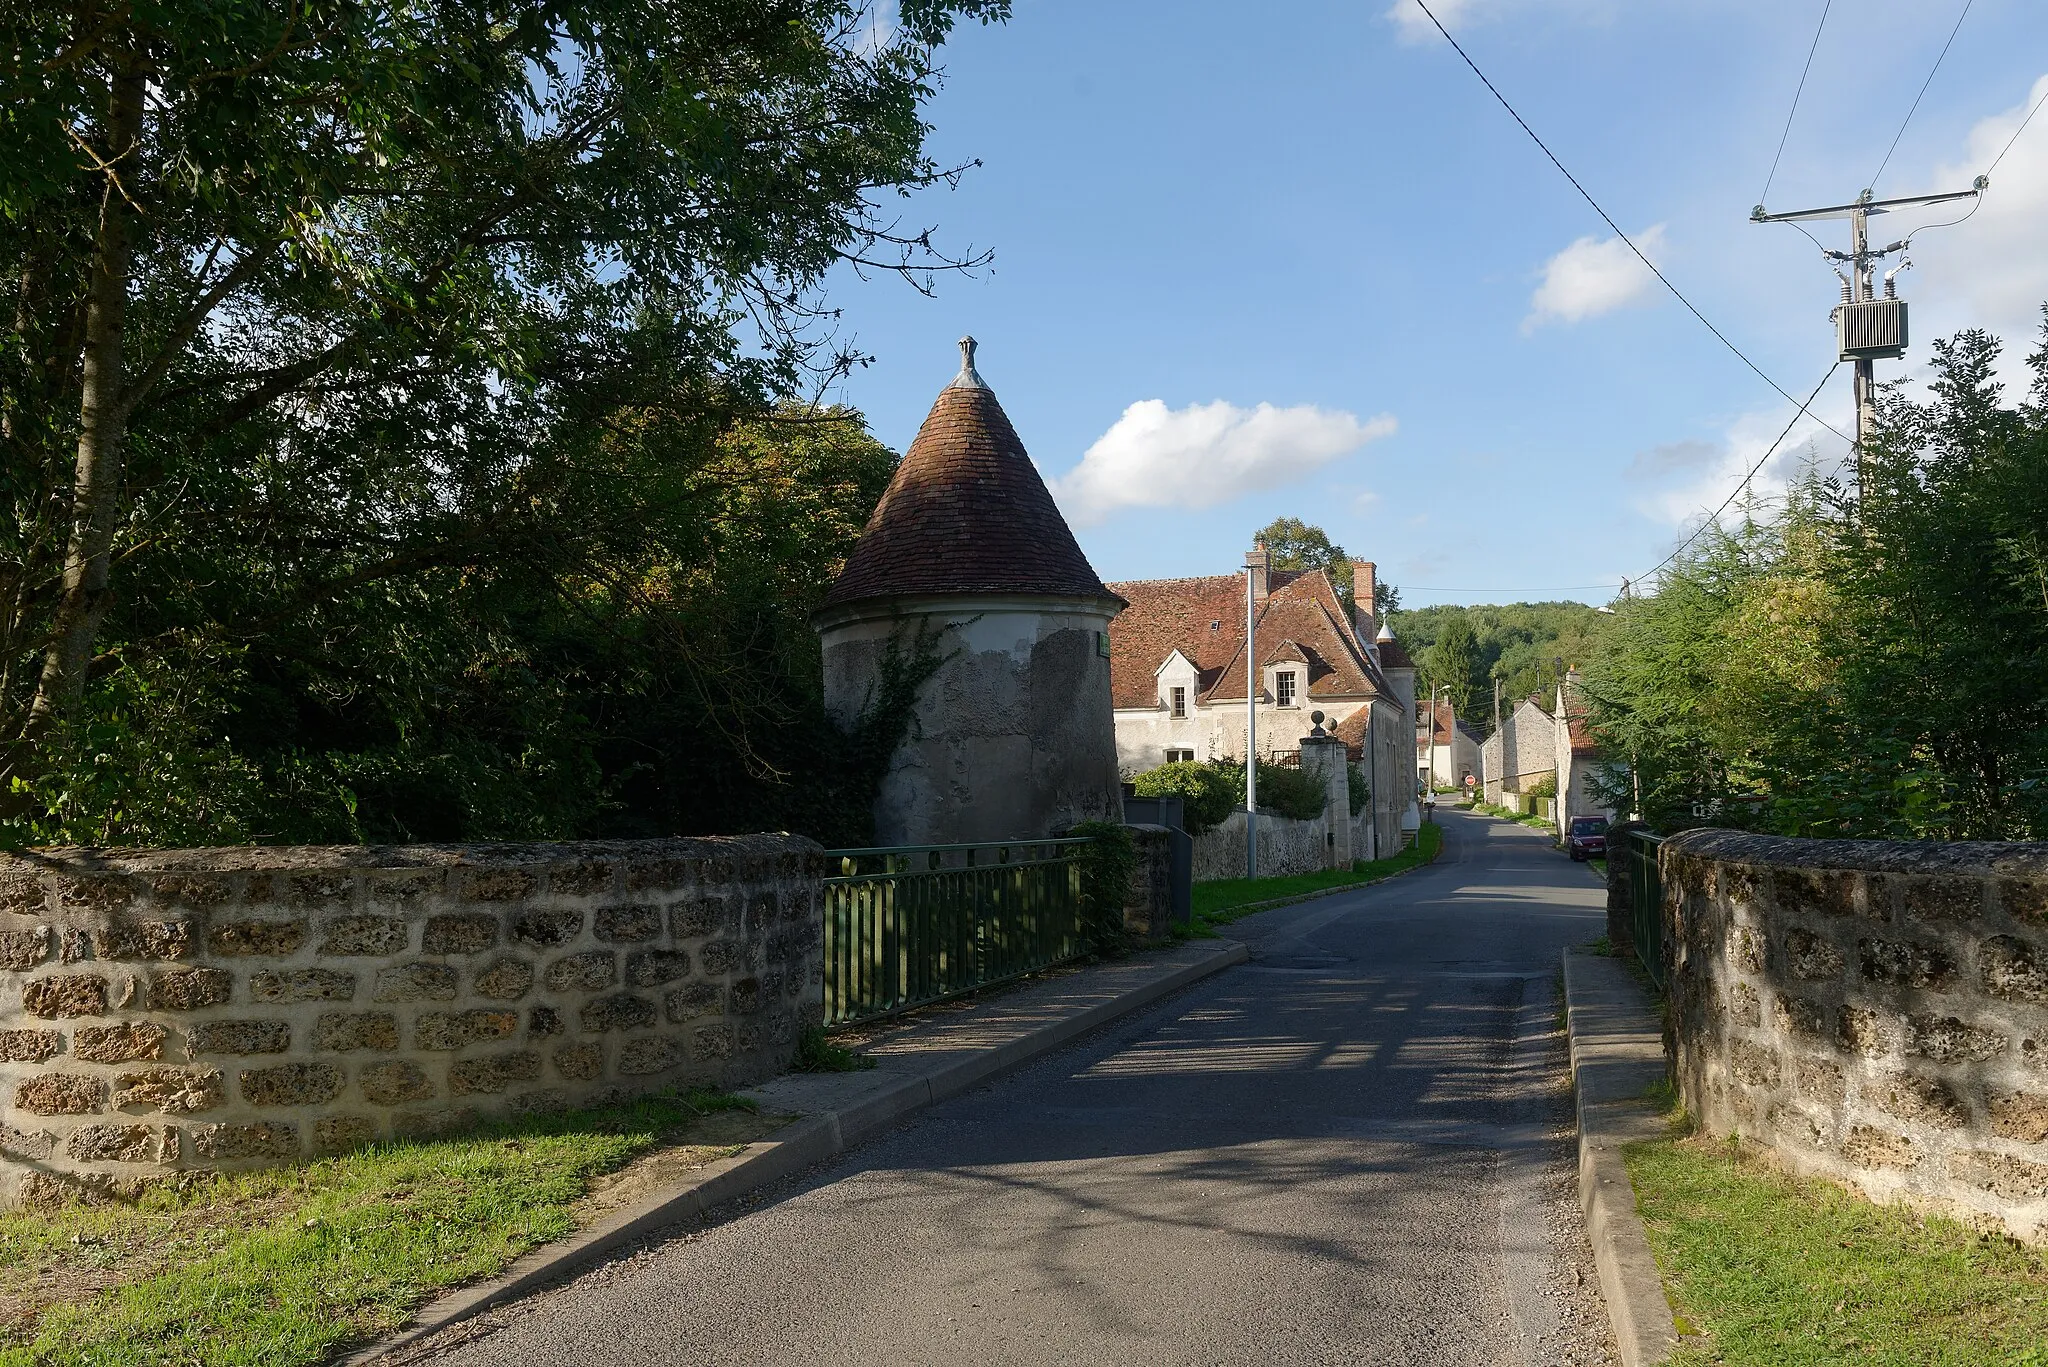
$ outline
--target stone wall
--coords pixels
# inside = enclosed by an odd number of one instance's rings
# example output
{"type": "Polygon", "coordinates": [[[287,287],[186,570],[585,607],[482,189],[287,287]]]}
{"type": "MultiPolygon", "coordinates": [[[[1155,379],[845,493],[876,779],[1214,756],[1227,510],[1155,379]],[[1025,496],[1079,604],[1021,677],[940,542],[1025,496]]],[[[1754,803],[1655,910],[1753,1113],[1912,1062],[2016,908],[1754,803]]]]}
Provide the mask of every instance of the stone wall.
{"type": "Polygon", "coordinates": [[[252,1167],[467,1125],[487,1116],[597,1102],[671,1086],[748,1084],[786,1066],[798,1031],[821,1020],[820,846],[796,836],[545,845],[376,848],[247,848],[119,854],[67,851],[0,857],[0,1203],[19,1204],[78,1190],[123,1196],[188,1170],[252,1167]]]}
{"type": "Polygon", "coordinates": [[[1661,857],[1675,1074],[1687,1105],[1711,1134],[1734,1132],[1772,1148],[1792,1169],[1844,1179],[1875,1199],[1916,1201],[2032,1242],[2048,1242],[2048,850],[2038,845],[1803,841],[1694,830],[1666,841],[1661,857]]]}
{"type": "MultiPolygon", "coordinates": [[[[1292,876],[1326,869],[1332,829],[1330,814],[1307,821],[1293,820],[1264,810],[1259,813],[1258,838],[1259,877],[1292,876]]],[[[1245,814],[1240,810],[1230,813],[1221,823],[1194,839],[1193,877],[1196,882],[1246,877],[1245,814]]],[[[1352,823],[1354,840],[1365,817],[1363,812],[1357,820],[1343,814],[1336,819],[1352,823]]]]}

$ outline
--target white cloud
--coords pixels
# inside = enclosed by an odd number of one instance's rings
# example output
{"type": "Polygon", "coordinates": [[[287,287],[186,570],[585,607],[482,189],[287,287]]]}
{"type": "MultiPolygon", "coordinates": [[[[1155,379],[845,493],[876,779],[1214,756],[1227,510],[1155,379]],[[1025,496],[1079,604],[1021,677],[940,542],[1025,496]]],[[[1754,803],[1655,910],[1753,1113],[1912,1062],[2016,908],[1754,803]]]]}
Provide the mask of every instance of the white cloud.
{"type": "MultiPolygon", "coordinates": [[[[1403,39],[1412,42],[1438,37],[1436,27],[1415,0],[1393,0],[1384,17],[1396,24],[1403,39]]],[[[1453,28],[1481,6],[1481,0],[1432,0],[1430,7],[1446,28],[1453,28]]]]}
{"type": "Polygon", "coordinates": [[[1053,493],[1071,518],[1084,525],[1097,523],[1122,510],[1137,507],[1207,508],[1226,503],[1247,493],[1298,481],[1330,462],[1396,430],[1396,419],[1384,414],[1363,421],[1351,413],[1308,405],[1280,408],[1264,403],[1248,410],[1221,400],[1170,410],[1162,400],[1150,399],[1132,403],[1066,475],[1052,482],[1053,493]]]}
{"type": "MultiPolygon", "coordinates": [[[[1720,442],[1685,440],[1654,448],[1633,458],[1628,471],[1640,491],[1634,505],[1645,515],[1675,527],[1693,527],[1735,491],[1784,428],[1792,410],[1786,405],[1741,415],[1729,424],[1720,442]]],[[[1753,498],[1766,502],[1777,499],[1811,462],[1825,475],[1837,472],[1848,453],[1848,444],[1821,422],[1847,432],[1854,423],[1847,378],[1844,373],[1790,432],[1748,483],[1753,498]]],[[[1744,501],[1739,496],[1730,506],[1730,514],[1736,514],[1744,501]]]]}
{"type": "MultiPolygon", "coordinates": [[[[1657,285],[1653,274],[1619,237],[1602,240],[1588,235],[1573,242],[1546,262],[1542,282],[1531,297],[1531,312],[1522,325],[1526,334],[1547,321],[1573,323],[1642,301],[1657,285]]],[[[1653,262],[1661,255],[1665,224],[1659,223],[1634,236],[1637,245],[1653,262]]]]}
{"type": "MultiPolygon", "coordinates": [[[[2042,251],[2042,222],[2048,215],[2048,108],[2032,121],[1998,166],[1975,213],[1954,228],[1922,230],[1913,244],[1914,273],[1901,279],[1901,293],[1916,298],[1913,357],[1923,362],[1930,352],[1925,342],[1963,327],[1983,327],[2008,341],[2008,375],[2017,375],[2012,352],[2029,350],[2040,323],[2040,306],[2048,300],[2048,254],[2042,251]]],[[[1966,148],[1956,162],[1935,167],[1923,188],[1931,192],[1966,188],[2006,146],[2035,102],[2048,92],[2047,74],[2010,108],[1979,121],[1970,131],[1966,148]]],[[[1872,225],[1873,238],[1890,242],[1920,227],[1955,217],[1969,206],[1940,205],[1884,217],[1872,225]]]]}

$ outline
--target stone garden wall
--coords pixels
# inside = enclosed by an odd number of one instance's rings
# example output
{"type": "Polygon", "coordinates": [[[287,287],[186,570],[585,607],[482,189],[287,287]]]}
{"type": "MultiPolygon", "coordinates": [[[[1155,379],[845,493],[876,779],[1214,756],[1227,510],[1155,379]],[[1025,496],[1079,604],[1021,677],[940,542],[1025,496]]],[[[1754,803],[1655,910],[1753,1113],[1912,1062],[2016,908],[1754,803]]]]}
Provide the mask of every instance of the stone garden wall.
{"type": "Polygon", "coordinates": [[[107,854],[73,850],[0,857],[0,1205],[32,1202],[77,1190],[123,1196],[187,1170],[253,1167],[340,1150],[381,1138],[436,1133],[495,1115],[594,1103],[663,1087],[754,1082],[786,1067],[799,1031],[821,1020],[820,846],[796,836],[515,846],[230,849],[107,854]]]}
{"type": "Polygon", "coordinates": [[[2035,845],[1804,841],[1695,830],[1666,841],[1661,859],[1674,1073],[1688,1107],[1710,1134],[1736,1133],[1773,1149],[1792,1169],[1844,1179],[1878,1200],[1914,1200],[2032,1242],[2048,1242],[2048,849],[2035,845]]]}

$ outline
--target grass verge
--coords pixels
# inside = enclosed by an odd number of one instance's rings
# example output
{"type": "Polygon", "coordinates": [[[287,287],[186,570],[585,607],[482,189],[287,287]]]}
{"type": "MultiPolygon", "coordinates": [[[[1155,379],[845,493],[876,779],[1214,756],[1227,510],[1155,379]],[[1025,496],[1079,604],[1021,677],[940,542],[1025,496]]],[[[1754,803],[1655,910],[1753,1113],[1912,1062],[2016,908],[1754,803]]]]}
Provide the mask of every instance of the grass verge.
{"type": "Polygon", "coordinates": [[[1442,847],[1442,830],[1433,823],[1424,823],[1418,831],[1416,841],[1406,849],[1386,859],[1354,862],[1350,869],[1334,869],[1287,877],[1215,880],[1194,884],[1192,895],[1194,919],[1199,928],[1227,924],[1252,911],[1265,902],[1376,881],[1435,860],[1442,847]]]}
{"type": "Polygon", "coordinates": [[[1980,1235],[1953,1221],[1869,1202],[1829,1182],[1789,1178],[1721,1141],[1676,1138],[1632,1147],[1626,1157],[1644,1223],[1676,1310],[1705,1341],[1693,1340],[1672,1359],[1673,1367],[1802,1367],[1851,1363],[1886,1367],[2048,1367],[2048,1257],[1999,1236],[1980,1235]]]}
{"type": "Polygon", "coordinates": [[[7,1367],[244,1367],[297,1367],[401,1328],[415,1308],[438,1291],[496,1273],[527,1250],[569,1234],[587,1218],[596,1189],[642,1155],[673,1168],[714,1161],[777,1125],[735,1095],[696,1092],[647,1098],[612,1108],[529,1118],[450,1138],[385,1144],[303,1166],[217,1177],[181,1191],[156,1191],[135,1204],[84,1205],[0,1214],[0,1365],[7,1367]]]}

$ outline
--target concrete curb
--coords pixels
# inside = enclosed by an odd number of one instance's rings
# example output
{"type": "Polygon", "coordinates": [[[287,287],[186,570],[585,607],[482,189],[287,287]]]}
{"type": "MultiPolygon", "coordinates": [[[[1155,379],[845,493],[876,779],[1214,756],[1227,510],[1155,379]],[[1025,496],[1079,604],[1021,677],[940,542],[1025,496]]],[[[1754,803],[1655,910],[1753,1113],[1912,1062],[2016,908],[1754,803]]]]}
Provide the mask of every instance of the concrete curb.
{"type": "Polygon", "coordinates": [[[740,1153],[692,1172],[685,1180],[651,1195],[566,1238],[527,1253],[494,1279],[449,1293],[423,1307],[407,1330],[342,1359],[344,1367],[405,1361],[405,1350],[459,1323],[590,1266],[654,1232],[708,1214],[713,1209],[828,1160],[917,1113],[1050,1052],[1099,1027],[1249,958],[1247,945],[1224,940],[1211,953],[1064,1018],[1037,1027],[999,1046],[888,1081],[849,1104],[794,1120],[772,1138],[747,1145],[740,1153]]]}
{"type": "Polygon", "coordinates": [[[1644,992],[1620,961],[1567,950],[1563,955],[1568,1041],[1578,1125],[1579,1192],[1599,1283],[1624,1367],[1655,1367],[1666,1362],[1680,1343],[1673,1315],[1637,1209],[1635,1195],[1622,1156],[1623,1145],[1661,1137],[1665,1126],[1643,1093],[1666,1075],[1660,1028],[1644,992]]]}

